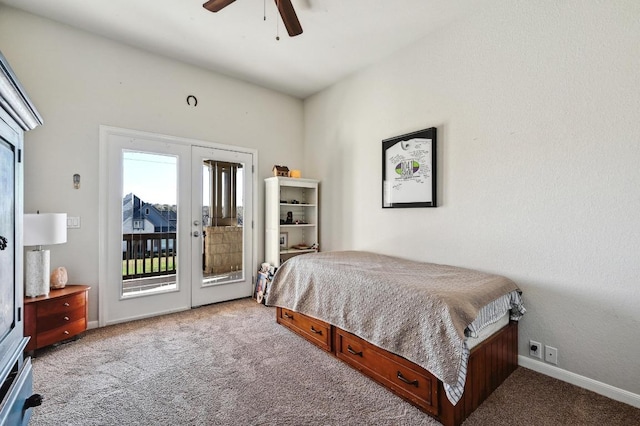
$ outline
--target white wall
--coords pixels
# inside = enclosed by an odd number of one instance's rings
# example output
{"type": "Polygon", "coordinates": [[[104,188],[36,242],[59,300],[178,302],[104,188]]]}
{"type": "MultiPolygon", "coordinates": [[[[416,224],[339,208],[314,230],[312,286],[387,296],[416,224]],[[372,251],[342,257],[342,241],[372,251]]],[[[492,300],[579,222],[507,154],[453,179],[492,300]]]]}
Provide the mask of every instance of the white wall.
{"type": "MultiPolygon", "coordinates": [[[[302,161],[303,112],[300,100],[142,51],[4,6],[0,6],[0,47],[45,121],[44,125],[25,135],[25,211],[62,212],[81,217],[82,228],[68,230],[68,243],[51,248],[51,267],[66,265],[71,283],[91,284],[89,315],[90,322],[98,319],[98,159],[99,124],[114,126],[255,149],[259,151],[259,212],[263,211],[263,178],[269,176],[273,164],[284,164],[300,169],[302,161]],[[75,172],[82,176],[81,189],[73,190],[72,176],[75,172]],[[186,106],[187,95],[195,95],[199,101],[196,108],[186,106]]],[[[263,257],[263,222],[258,219],[259,259],[263,257]]]]}
{"type": "MultiPolygon", "coordinates": [[[[634,1],[497,1],[480,13],[441,30],[379,64],[305,101],[304,110],[298,100],[119,44],[0,5],[0,46],[45,120],[45,125],[25,135],[25,211],[63,211],[82,218],[82,229],[69,231],[69,243],[52,248],[52,266],[65,265],[73,282],[91,284],[90,320],[97,320],[98,228],[98,125],[103,124],[259,149],[261,178],[269,175],[273,163],[301,167],[304,140],[305,175],[321,178],[322,249],[366,249],[422,260],[472,267],[509,276],[522,287],[529,312],[520,326],[520,354],[526,354],[526,342],[531,338],[559,348],[559,367],[640,395],[640,363],[637,356],[640,325],[640,258],[637,246],[640,239],[640,119],[640,3],[634,1]],[[434,209],[381,209],[381,139],[432,126],[438,127],[440,208],[434,209]],[[82,189],[72,189],[72,174],[82,174],[82,189]],[[185,99],[190,93],[198,97],[198,108],[187,107],[185,99]]],[[[262,248],[262,221],[257,230],[262,248]]]]}
{"type": "Polygon", "coordinates": [[[640,59],[640,3],[636,1],[536,1],[490,2],[483,11],[438,31],[380,63],[304,101],[306,174],[321,178],[321,248],[326,249],[364,249],[425,261],[463,266],[506,275],[521,286],[528,311],[520,326],[520,354],[528,356],[527,341],[533,339],[558,348],[560,368],[640,395],[640,290],[640,59]],[[439,207],[434,209],[381,209],[381,140],[432,126],[438,127],[439,207]]]}

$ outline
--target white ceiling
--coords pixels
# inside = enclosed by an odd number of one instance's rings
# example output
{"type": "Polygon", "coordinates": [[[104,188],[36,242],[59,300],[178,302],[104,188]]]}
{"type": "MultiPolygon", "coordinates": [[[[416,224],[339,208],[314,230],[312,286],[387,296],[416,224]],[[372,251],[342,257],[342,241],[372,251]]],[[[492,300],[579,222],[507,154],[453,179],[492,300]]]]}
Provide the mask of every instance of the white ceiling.
{"type": "Polygon", "coordinates": [[[285,93],[300,98],[304,98],[325,88],[348,75],[369,65],[425,36],[436,29],[475,10],[485,0],[292,0],[304,31],[302,35],[290,39],[283,26],[273,0],[238,0],[218,13],[212,13],[201,7],[205,0],[110,0],[106,1],[70,0],[0,0],[5,4],[149,51],[160,54],[285,93]],[[279,27],[280,41],[275,39],[279,27]],[[262,20],[266,9],[266,21],[262,20]]]}

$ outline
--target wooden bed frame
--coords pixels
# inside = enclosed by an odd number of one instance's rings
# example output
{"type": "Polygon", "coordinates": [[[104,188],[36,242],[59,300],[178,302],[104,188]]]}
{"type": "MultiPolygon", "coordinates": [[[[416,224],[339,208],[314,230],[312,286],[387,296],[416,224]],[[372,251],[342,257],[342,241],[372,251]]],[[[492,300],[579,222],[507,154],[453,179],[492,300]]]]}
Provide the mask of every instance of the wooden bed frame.
{"type": "Polygon", "coordinates": [[[423,368],[403,358],[375,346],[335,326],[290,310],[277,307],[277,322],[345,362],[435,418],[446,426],[458,426],[512,373],[517,367],[517,349],[518,335],[517,322],[513,321],[472,349],[468,365],[467,376],[464,393],[457,405],[453,406],[446,396],[442,382],[423,368]]]}

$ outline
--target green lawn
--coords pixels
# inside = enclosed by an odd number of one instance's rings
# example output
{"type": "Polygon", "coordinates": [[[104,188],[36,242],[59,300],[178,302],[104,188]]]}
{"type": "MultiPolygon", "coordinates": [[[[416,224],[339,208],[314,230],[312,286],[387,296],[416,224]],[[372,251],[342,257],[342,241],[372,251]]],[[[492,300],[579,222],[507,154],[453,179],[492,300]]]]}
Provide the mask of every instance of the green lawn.
{"type": "Polygon", "coordinates": [[[161,258],[128,260],[123,260],[122,265],[122,276],[155,272],[163,272],[169,270],[169,271],[174,269],[174,258],[167,258],[163,257],[161,258]],[[129,271],[127,274],[127,262],[129,265],[129,271]],[[134,263],[136,269],[134,270],[134,263]]]}

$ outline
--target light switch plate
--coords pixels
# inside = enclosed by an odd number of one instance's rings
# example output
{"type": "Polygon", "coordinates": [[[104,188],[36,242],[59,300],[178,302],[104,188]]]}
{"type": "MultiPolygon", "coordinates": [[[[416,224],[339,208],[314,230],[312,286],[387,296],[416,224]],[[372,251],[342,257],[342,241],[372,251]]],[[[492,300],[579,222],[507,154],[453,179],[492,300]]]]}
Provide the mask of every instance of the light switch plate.
{"type": "Polygon", "coordinates": [[[80,222],[80,217],[74,217],[68,216],[67,219],[67,228],[70,229],[78,229],[82,226],[80,226],[81,220],[80,222]]]}

